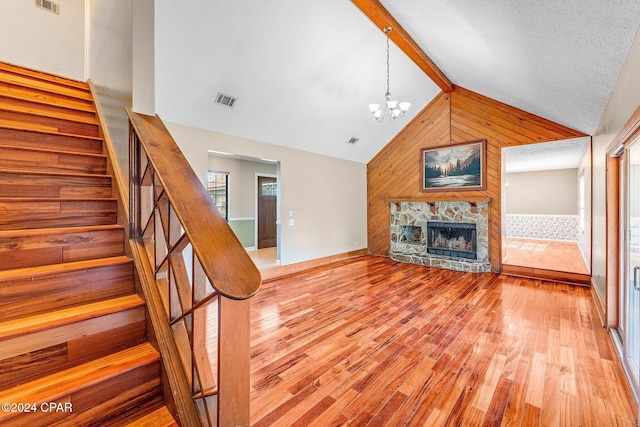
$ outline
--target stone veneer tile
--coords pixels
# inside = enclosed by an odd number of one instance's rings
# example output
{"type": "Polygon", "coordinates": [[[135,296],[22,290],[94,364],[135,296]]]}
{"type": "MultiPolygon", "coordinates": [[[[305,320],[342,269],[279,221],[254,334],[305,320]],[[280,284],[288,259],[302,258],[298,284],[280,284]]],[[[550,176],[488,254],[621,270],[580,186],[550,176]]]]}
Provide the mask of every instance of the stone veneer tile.
{"type": "Polygon", "coordinates": [[[491,271],[488,246],[489,240],[489,202],[485,201],[476,202],[477,212],[472,212],[470,202],[390,202],[391,224],[390,237],[391,241],[389,257],[397,261],[466,272],[486,272],[491,271]],[[476,240],[477,260],[447,257],[427,253],[425,241],[427,221],[476,223],[476,240]],[[402,235],[402,226],[414,226],[423,228],[421,242],[399,242],[398,236],[402,235]],[[435,211],[431,213],[430,204],[435,204],[435,211]]]}

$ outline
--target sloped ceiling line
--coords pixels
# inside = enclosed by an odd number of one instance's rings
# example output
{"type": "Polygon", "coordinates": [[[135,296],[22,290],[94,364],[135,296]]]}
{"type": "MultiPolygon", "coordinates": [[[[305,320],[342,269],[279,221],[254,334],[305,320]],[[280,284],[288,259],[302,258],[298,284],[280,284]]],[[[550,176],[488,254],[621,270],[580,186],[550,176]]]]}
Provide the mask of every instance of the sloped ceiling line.
{"type": "Polygon", "coordinates": [[[380,30],[390,26],[393,30],[388,34],[390,39],[441,89],[446,93],[450,93],[453,89],[453,85],[446,76],[435,64],[396,20],[384,7],[378,0],[351,0],[380,30]]]}

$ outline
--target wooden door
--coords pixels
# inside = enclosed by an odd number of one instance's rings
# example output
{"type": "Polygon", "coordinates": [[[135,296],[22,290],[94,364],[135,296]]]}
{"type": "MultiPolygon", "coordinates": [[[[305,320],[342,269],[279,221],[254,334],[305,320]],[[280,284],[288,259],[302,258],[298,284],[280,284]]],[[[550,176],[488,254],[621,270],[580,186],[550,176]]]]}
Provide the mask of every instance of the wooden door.
{"type": "Polygon", "coordinates": [[[277,215],[277,183],[276,178],[259,176],[257,185],[258,197],[258,232],[258,249],[273,247],[277,246],[277,229],[276,225],[277,215]]]}

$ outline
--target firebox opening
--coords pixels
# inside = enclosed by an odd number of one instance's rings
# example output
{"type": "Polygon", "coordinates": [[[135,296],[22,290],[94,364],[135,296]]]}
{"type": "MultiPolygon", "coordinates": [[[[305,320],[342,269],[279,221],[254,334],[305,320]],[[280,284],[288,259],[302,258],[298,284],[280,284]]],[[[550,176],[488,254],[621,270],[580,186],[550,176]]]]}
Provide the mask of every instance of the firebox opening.
{"type": "Polygon", "coordinates": [[[420,243],[422,239],[422,228],[414,226],[402,226],[402,233],[400,236],[400,242],[407,243],[420,243]]]}
{"type": "Polygon", "coordinates": [[[427,253],[438,255],[470,259],[477,259],[476,242],[476,224],[472,223],[431,222],[427,222],[427,253]]]}

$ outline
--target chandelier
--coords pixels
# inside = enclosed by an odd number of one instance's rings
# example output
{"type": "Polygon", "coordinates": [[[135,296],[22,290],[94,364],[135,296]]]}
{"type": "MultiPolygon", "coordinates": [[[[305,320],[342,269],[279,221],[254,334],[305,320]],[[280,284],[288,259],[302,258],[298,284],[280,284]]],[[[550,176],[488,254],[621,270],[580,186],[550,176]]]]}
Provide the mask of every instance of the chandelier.
{"type": "Polygon", "coordinates": [[[389,87],[389,34],[393,28],[387,27],[382,31],[387,35],[386,48],[386,64],[387,90],[385,96],[385,104],[383,109],[381,105],[373,103],[369,104],[369,108],[375,119],[379,123],[383,121],[388,111],[390,119],[393,120],[403,117],[409,109],[411,104],[408,102],[402,102],[391,100],[391,95],[389,87]]]}

